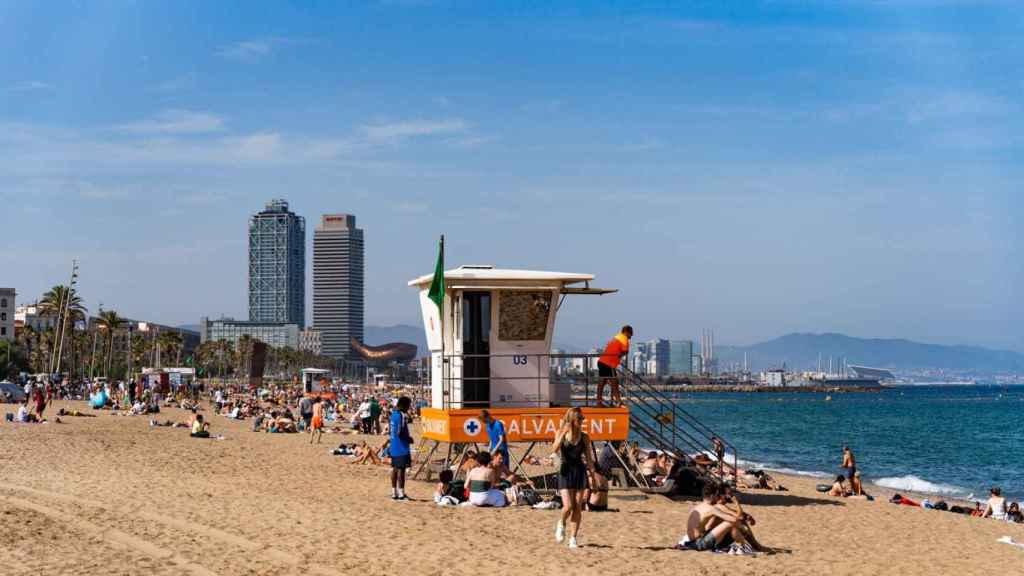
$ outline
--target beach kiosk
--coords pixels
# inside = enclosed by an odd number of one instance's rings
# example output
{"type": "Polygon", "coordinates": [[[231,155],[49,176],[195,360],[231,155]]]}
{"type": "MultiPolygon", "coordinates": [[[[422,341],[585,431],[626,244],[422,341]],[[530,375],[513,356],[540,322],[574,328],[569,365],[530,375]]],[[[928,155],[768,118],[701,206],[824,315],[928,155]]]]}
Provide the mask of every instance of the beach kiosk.
{"type": "Polygon", "coordinates": [[[444,305],[440,308],[428,297],[433,275],[425,275],[408,282],[410,286],[418,289],[431,363],[431,406],[421,410],[423,437],[434,443],[427,461],[441,443],[454,444],[488,444],[487,432],[479,417],[482,408],[488,409],[492,417],[503,422],[508,442],[551,442],[568,407],[580,405],[586,418],[585,429],[593,440],[627,440],[629,433],[629,408],[585,406],[586,400],[574,400],[572,382],[550,378],[552,363],[551,345],[557,313],[566,295],[609,294],[616,290],[591,288],[592,275],[586,274],[504,269],[487,266],[464,266],[444,272],[444,305]]]}

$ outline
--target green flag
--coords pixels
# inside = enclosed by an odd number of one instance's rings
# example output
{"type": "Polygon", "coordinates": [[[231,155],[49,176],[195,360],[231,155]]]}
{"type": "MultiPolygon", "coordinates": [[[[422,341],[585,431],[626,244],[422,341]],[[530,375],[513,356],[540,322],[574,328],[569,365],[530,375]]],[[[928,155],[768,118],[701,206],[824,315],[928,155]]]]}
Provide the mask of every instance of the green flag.
{"type": "Polygon", "coordinates": [[[444,277],[444,239],[442,235],[440,242],[439,252],[434,275],[428,293],[428,298],[438,306],[439,310],[443,310],[443,302],[445,290],[444,277]]]}

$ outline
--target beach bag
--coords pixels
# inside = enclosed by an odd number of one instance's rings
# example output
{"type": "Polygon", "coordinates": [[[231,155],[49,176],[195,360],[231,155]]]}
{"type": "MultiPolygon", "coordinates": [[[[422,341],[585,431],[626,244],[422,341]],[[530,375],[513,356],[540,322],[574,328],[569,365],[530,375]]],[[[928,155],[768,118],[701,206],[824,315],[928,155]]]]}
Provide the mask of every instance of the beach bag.
{"type": "Polygon", "coordinates": [[[934,510],[947,511],[948,509],[948,504],[944,501],[938,501],[932,506],[934,510]]]}

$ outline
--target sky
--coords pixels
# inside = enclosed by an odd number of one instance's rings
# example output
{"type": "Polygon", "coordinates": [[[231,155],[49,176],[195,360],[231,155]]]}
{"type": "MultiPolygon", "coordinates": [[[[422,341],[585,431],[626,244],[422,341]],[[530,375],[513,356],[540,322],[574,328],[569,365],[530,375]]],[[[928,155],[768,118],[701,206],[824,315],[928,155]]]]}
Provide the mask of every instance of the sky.
{"type": "Polygon", "coordinates": [[[285,198],[307,221],[310,258],[313,229],[323,213],[354,213],[366,235],[366,323],[419,325],[418,300],[406,282],[433,269],[439,235],[446,234],[450,266],[467,263],[596,274],[595,286],[619,288],[617,295],[575,298],[563,306],[555,340],[584,347],[604,342],[621,323],[631,323],[638,338],[694,338],[712,328],[720,344],[749,344],[799,330],[1024,350],[1024,267],[1020,240],[1024,186],[1024,5],[996,0],[813,0],[585,3],[404,1],[360,2],[1,2],[0,7],[0,188],[5,244],[0,253],[0,285],[15,287],[24,303],[68,278],[72,258],[80,262],[80,291],[91,311],[114,308],[126,316],[171,324],[195,324],[203,316],[247,317],[247,219],[272,198],[285,198]]]}

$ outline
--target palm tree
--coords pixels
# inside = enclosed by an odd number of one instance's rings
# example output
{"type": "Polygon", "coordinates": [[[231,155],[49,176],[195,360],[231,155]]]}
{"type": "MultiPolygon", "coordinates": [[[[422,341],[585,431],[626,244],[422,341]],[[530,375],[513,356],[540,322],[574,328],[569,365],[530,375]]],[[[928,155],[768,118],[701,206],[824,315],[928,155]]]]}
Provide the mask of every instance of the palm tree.
{"type": "MultiPolygon", "coordinates": [[[[168,358],[175,357],[180,353],[183,342],[183,338],[180,332],[173,331],[159,333],[157,344],[160,350],[162,358],[165,354],[168,358]]],[[[164,365],[170,362],[163,362],[164,365]]]]}
{"type": "Polygon", "coordinates": [[[100,313],[97,319],[97,326],[105,331],[105,338],[106,360],[105,375],[108,379],[110,375],[113,353],[113,345],[115,333],[126,321],[114,310],[107,310],[100,313]]]}
{"type": "Polygon", "coordinates": [[[64,285],[56,285],[44,294],[39,304],[41,315],[56,319],[55,347],[61,351],[61,341],[68,341],[64,333],[66,329],[70,327],[73,342],[75,328],[78,322],[83,322],[86,318],[86,309],[80,297],[75,290],[64,285]]]}

